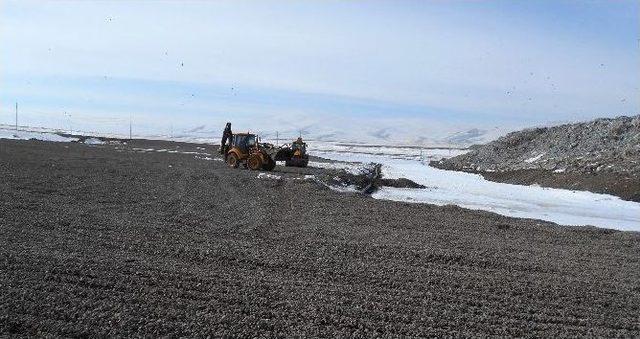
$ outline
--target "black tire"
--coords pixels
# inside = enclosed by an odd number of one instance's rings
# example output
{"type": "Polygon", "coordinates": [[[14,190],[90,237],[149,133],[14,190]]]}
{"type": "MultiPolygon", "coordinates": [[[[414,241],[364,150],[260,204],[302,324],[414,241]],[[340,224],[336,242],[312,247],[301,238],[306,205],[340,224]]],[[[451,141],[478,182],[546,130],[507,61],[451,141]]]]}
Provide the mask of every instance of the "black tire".
{"type": "Polygon", "coordinates": [[[256,155],[255,155],[248,157],[247,164],[248,168],[252,170],[258,170],[262,168],[263,166],[262,160],[261,160],[260,156],[256,155]]]}
{"type": "Polygon", "coordinates": [[[235,169],[236,168],[238,168],[239,164],[239,160],[236,154],[234,153],[232,153],[227,156],[227,162],[228,166],[235,169]]]}
{"type": "Polygon", "coordinates": [[[276,164],[275,161],[271,160],[269,161],[263,165],[263,170],[267,171],[271,171],[275,168],[276,164]]]}

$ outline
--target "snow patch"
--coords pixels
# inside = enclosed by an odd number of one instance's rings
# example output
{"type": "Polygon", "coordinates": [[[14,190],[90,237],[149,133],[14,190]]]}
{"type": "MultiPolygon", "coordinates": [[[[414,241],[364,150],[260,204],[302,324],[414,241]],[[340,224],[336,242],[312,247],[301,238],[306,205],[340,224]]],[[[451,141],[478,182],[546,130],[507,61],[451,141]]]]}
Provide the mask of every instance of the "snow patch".
{"type": "Polygon", "coordinates": [[[523,160],[527,163],[533,163],[541,159],[546,153],[542,153],[538,155],[525,160],[523,160]]]}
{"type": "Polygon", "coordinates": [[[267,173],[259,173],[257,176],[257,178],[262,179],[269,179],[278,180],[282,178],[281,176],[277,175],[275,175],[267,173]]]}
{"type": "Polygon", "coordinates": [[[100,145],[105,144],[105,142],[99,139],[95,138],[89,138],[84,141],[84,144],[91,145],[100,145]]]}
{"type": "Polygon", "coordinates": [[[146,149],[142,148],[132,148],[132,150],[140,152],[156,152],[163,153],[180,154],[199,155],[204,156],[208,156],[211,154],[202,152],[188,151],[169,150],[167,149],[156,149],[150,148],[146,149]]]}
{"type": "Polygon", "coordinates": [[[431,148],[427,147],[396,146],[388,145],[373,145],[346,143],[308,141],[310,154],[323,157],[323,154],[334,154],[338,153],[364,155],[381,156],[387,156],[392,158],[414,160],[421,160],[435,161],[467,153],[469,150],[464,148],[444,147],[431,148]]]}
{"type": "Polygon", "coordinates": [[[349,173],[356,175],[361,174],[362,170],[362,165],[358,164],[341,162],[319,162],[311,161],[308,163],[308,167],[311,167],[325,169],[340,170],[344,170],[349,173]]]}
{"type": "Polygon", "coordinates": [[[625,201],[614,196],[590,192],[507,184],[485,180],[481,175],[455,171],[443,170],[428,166],[427,162],[397,158],[386,155],[347,154],[349,153],[324,153],[323,157],[339,161],[356,161],[362,163],[380,163],[384,178],[393,179],[406,178],[429,188],[427,189],[417,189],[384,187],[371,195],[377,199],[444,205],[452,204],[471,209],[483,210],[514,217],[540,219],[566,225],[590,225],[615,229],[640,231],[640,203],[625,201]]]}
{"type": "Polygon", "coordinates": [[[200,156],[196,156],[193,158],[197,159],[209,161],[223,161],[223,159],[219,158],[214,158],[203,156],[205,157],[200,156]]]}
{"type": "Polygon", "coordinates": [[[74,142],[79,140],[78,138],[61,136],[57,134],[51,133],[42,132],[13,130],[4,129],[0,129],[0,139],[25,140],[35,140],[57,142],[74,142]]]}
{"type": "Polygon", "coordinates": [[[315,175],[304,175],[304,176],[300,178],[300,177],[293,178],[293,180],[316,180],[316,179],[315,175]]]}
{"type": "Polygon", "coordinates": [[[168,153],[177,154],[183,154],[200,155],[211,155],[208,153],[199,152],[191,151],[186,151],[168,150],[162,150],[165,151],[168,153]]]}

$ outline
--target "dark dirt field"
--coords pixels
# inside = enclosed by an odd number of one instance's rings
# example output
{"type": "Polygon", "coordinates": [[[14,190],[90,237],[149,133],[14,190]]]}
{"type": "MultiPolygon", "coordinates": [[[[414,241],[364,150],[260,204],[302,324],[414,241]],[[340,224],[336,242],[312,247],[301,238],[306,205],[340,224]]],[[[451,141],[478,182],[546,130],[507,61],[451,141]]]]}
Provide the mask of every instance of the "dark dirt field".
{"type": "Polygon", "coordinates": [[[535,220],[518,219],[458,208],[380,201],[358,194],[336,193],[288,169],[280,179],[258,178],[256,172],[228,169],[223,162],[195,158],[197,154],[140,151],[132,147],[204,152],[195,145],[140,140],[122,146],[0,140],[0,334],[36,336],[293,336],[515,336],[560,337],[573,336],[640,337],[640,234],[592,228],[565,227],[535,220]]]}

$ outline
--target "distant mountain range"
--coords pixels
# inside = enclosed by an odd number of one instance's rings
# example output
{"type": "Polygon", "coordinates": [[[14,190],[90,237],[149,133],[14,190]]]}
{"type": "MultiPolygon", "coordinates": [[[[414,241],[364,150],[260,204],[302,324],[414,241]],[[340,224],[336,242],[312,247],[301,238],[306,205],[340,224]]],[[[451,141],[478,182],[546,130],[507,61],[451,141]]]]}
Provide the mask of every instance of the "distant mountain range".
{"type": "MultiPolygon", "coordinates": [[[[277,128],[266,128],[259,130],[248,130],[260,135],[265,141],[272,141],[276,139],[285,140],[294,139],[301,135],[304,139],[328,142],[345,142],[359,144],[392,145],[403,146],[444,146],[467,147],[474,144],[483,144],[494,140],[500,136],[506,134],[510,130],[497,128],[489,129],[473,128],[450,133],[436,132],[425,127],[399,123],[394,126],[380,127],[372,125],[352,126],[345,128],[337,128],[323,124],[311,124],[299,129],[290,128],[281,130],[276,133],[277,128]]],[[[136,129],[133,134],[135,138],[164,139],[182,141],[211,142],[218,143],[222,128],[217,126],[199,125],[191,127],[156,133],[152,130],[144,130],[136,129]]],[[[116,133],[104,133],[87,130],[74,130],[73,133],[78,134],[127,138],[129,135],[120,135],[116,133]]],[[[54,133],[63,131],[58,129],[39,127],[20,126],[21,129],[54,133]]],[[[0,124],[0,128],[10,129],[14,126],[0,124]]],[[[235,132],[247,131],[234,129],[235,132]]],[[[63,132],[69,133],[68,129],[63,132]]]]}

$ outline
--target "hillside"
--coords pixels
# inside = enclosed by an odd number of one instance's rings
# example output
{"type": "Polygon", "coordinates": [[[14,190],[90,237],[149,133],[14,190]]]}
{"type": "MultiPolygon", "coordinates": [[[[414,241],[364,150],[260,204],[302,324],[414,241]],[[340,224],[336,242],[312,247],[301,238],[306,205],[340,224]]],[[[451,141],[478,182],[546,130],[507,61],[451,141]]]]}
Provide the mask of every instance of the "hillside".
{"type": "Polygon", "coordinates": [[[640,115],[632,117],[621,117],[609,119],[598,119],[593,121],[542,128],[528,129],[510,133],[488,144],[476,147],[468,153],[433,164],[441,168],[480,173],[490,180],[523,184],[537,184],[545,186],[587,190],[617,195],[630,200],[640,201],[640,115]]]}

